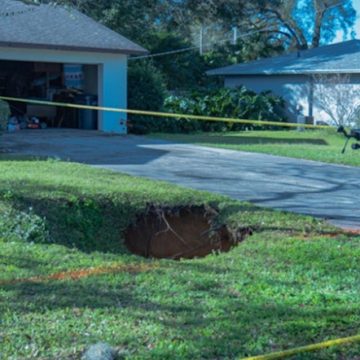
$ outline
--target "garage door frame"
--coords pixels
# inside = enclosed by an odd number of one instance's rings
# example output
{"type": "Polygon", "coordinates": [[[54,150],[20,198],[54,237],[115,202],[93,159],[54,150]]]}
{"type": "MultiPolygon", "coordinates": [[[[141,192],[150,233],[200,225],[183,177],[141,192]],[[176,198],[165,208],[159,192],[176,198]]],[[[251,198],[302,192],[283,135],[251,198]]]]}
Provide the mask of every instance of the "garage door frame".
{"type": "MultiPolygon", "coordinates": [[[[89,65],[98,65],[98,94],[100,106],[111,107],[127,109],[127,55],[107,53],[71,51],[60,50],[38,49],[22,48],[0,47],[0,60],[39,62],[62,63],[70,63],[89,65]]],[[[105,132],[116,133],[126,133],[126,126],[124,126],[126,119],[126,114],[122,113],[104,112],[100,111],[98,117],[98,129],[105,132]]]]}

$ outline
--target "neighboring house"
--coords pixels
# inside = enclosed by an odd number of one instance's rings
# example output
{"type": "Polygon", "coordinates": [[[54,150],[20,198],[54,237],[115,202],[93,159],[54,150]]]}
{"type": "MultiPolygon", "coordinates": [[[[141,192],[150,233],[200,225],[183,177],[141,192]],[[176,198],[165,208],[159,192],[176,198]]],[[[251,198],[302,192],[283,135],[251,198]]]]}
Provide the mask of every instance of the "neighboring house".
{"type": "MultiPolygon", "coordinates": [[[[21,75],[29,87],[23,91],[28,97],[53,100],[54,95],[64,87],[64,77],[72,77],[66,71],[74,71],[73,78],[76,83],[76,77],[83,77],[83,82],[80,86],[84,92],[97,96],[99,105],[108,107],[127,108],[127,60],[129,55],[145,54],[146,50],[122,36],[75,10],[53,5],[27,5],[20,1],[14,0],[1,0],[0,5],[0,94],[8,94],[14,86],[8,85],[9,81],[21,75]],[[71,70],[71,63],[76,65],[71,70]]],[[[126,132],[125,122],[126,114],[106,112],[100,112],[97,123],[97,129],[108,132],[126,132]]],[[[46,116],[50,118],[56,118],[55,110],[45,109],[33,106],[27,110],[33,115],[46,116]]],[[[70,127],[77,127],[72,123],[70,127]]]]}
{"type": "MultiPolygon", "coordinates": [[[[360,87],[360,40],[354,40],[341,43],[319,47],[314,49],[296,52],[286,55],[249,62],[212,70],[207,72],[208,75],[222,76],[226,87],[233,88],[243,85],[249,89],[258,92],[270,90],[275,94],[282,96],[286,100],[287,108],[287,114],[290,121],[296,121],[299,114],[312,118],[315,122],[324,121],[330,121],[330,117],[317,104],[317,89],[316,78],[319,74],[324,75],[344,74],[349,79],[347,85],[359,93],[360,87]]],[[[358,103],[360,99],[354,99],[354,103],[358,103]]]]}

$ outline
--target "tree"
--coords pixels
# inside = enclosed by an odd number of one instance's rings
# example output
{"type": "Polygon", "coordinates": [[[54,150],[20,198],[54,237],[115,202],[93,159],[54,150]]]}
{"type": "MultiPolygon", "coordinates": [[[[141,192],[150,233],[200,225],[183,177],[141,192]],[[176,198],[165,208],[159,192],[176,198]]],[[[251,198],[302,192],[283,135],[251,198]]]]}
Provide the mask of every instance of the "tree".
{"type": "MultiPolygon", "coordinates": [[[[172,90],[193,88],[212,85],[214,80],[203,75],[209,68],[237,63],[275,55],[291,49],[309,49],[331,41],[339,29],[343,29],[345,33],[351,31],[356,15],[350,0],[180,0],[22,0],[28,3],[52,3],[76,8],[119,33],[142,45],[152,54],[187,49],[183,51],[154,57],[153,63],[163,74],[168,88],[172,90]],[[238,36],[236,44],[232,35],[233,28],[237,28],[238,36]],[[200,42],[204,47],[203,57],[199,53],[200,42]]],[[[130,66],[140,60],[132,60],[130,66]]]]}
{"type": "MultiPolygon", "coordinates": [[[[188,41],[185,40],[175,33],[166,31],[153,34],[152,45],[152,53],[157,54],[165,53],[164,56],[156,56],[152,59],[155,65],[164,75],[168,90],[184,90],[196,87],[201,87],[207,79],[205,72],[208,68],[204,58],[199,54],[199,50],[188,41]]],[[[134,59],[134,61],[130,60],[130,64],[136,63],[138,60],[134,59]]]]}
{"type": "Polygon", "coordinates": [[[236,44],[228,42],[215,46],[209,51],[205,53],[204,57],[210,68],[214,68],[256,60],[260,58],[275,56],[284,52],[284,48],[278,43],[269,42],[264,33],[255,33],[255,34],[242,38],[238,38],[236,44]]]}
{"type": "Polygon", "coordinates": [[[356,21],[356,13],[352,4],[352,0],[256,0],[249,1],[241,0],[212,0],[206,1],[192,0],[188,0],[187,3],[194,11],[199,11],[199,13],[204,19],[210,16],[214,19],[221,19],[230,26],[239,26],[240,29],[252,29],[262,31],[267,34],[272,41],[285,43],[287,48],[295,48],[301,50],[317,47],[324,43],[328,43],[334,39],[338,30],[342,30],[347,34],[356,21]]]}
{"type": "Polygon", "coordinates": [[[98,9],[98,11],[86,12],[91,16],[113,30],[139,43],[146,48],[151,49],[151,40],[155,33],[164,30],[164,23],[163,18],[168,12],[167,2],[159,0],[114,0],[110,1],[96,1],[98,9]]]}
{"type": "Polygon", "coordinates": [[[329,116],[333,123],[338,126],[349,126],[360,125],[360,86],[356,84],[352,84],[350,75],[346,74],[336,74],[332,75],[326,74],[313,75],[313,82],[314,104],[329,116]]]}
{"type": "Polygon", "coordinates": [[[263,18],[267,25],[271,24],[276,28],[275,32],[287,38],[291,46],[295,46],[299,50],[317,47],[334,39],[338,30],[342,29],[346,32],[352,27],[355,21],[356,13],[353,7],[351,0],[314,0],[310,1],[290,0],[275,0],[273,1],[261,1],[260,10],[263,18]]]}
{"type": "Polygon", "coordinates": [[[205,26],[211,31],[218,34],[218,39],[224,40],[224,34],[229,32],[235,26],[239,28],[240,34],[252,30],[258,31],[263,33],[262,41],[273,43],[277,46],[282,44],[286,48],[295,48],[300,50],[317,47],[333,40],[339,30],[343,30],[348,35],[356,19],[356,13],[352,4],[352,0],[205,0],[88,0],[21,0],[27,3],[52,3],[73,6],[102,22],[113,29],[151,49],[148,33],[151,36],[159,31],[166,31],[181,37],[186,41],[194,40],[194,31],[197,37],[201,26],[205,26]]]}
{"type": "MultiPolygon", "coordinates": [[[[129,109],[134,109],[152,111],[161,111],[166,94],[166,90],[163,77],[160,71],[155,67],[151,61],[146,60],[142,60],[132,65],[129,69],[128,103],[129,109]]],[[[159,119],[146,116],[136,115],[129,115],[130,125],[130,131],[136,133],[145,133],[149,131],[149,129],[156,130],[160,130],[162,123],[159,119]]]]}

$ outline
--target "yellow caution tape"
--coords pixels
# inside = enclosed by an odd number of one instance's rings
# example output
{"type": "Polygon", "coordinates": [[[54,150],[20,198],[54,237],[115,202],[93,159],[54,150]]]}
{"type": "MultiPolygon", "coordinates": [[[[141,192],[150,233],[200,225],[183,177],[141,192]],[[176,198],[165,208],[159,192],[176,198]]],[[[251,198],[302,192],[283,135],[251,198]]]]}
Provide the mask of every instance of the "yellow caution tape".
{"type": "Polygon", "coordinates": [[[352,343],[356,342],[360,342],[360,334],[351,337],[341,338],[327,341],[316,344],[305,346],[283,351],[257,356],[240,359],[238,360],[266,360],[283,359],[287,357],[296,355],[307,352],[310,352],[323,349],[340,345],[352,343]]]}
{"type": "Polygon", "coordinates": [[[324,125],[298,124],[296,123],[286,123],[271,121],[254,120],[219,117],[184,114],[149,111],[125,109],[109,107],[105,107],[85,105],[57,102],[17,98],[0,96],[0,99],[7,101],[13,101],[32,104],[80,109],[101,111],[105,111],[138,115],[161,117],[166,118],[185,119],[220,122],[235,123],[258,125],[266,125],[282,127],[295,128],[301,127],[302,128],[324,129],[328,129],[331,127],[324,125]]]}

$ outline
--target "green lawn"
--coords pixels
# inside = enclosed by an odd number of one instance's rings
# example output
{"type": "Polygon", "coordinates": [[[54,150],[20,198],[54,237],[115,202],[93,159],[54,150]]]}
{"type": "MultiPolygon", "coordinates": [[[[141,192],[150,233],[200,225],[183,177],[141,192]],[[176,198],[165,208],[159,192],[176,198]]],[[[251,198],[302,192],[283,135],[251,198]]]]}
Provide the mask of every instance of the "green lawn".
{"type": "Polygon", "coordinates": [[[167,140],[190,143],[207,146],[236,150],[264,153],[283,156],[340,164],[355,166],[360,166],[360,151],[354,151],[349,147],[347,152],[343,155],[341,152],[345,142],[345,138],[332,129],[327,130],[308,130],[303,132],[299,132],[294,130],[284,131],[263,131],[241,132],[213,133],[179,134],[152,134],[151,136],[167,140]]]}
{"type": "MultiPolygon", "coordinates": [[[[78,359],[81,352],[88,344],[104,340],[119,349],[124,359],[235,359],[360,333],[360,236],[343,233],[312,218],[255,207],[219,196],[96,169],[81,165],[51,161],[3,161],[0,167],[0,359],[78,359]],[[143,259],[128,253],[123,244],[122,232],[148,203],[164,205],[197,204],[216,204],[221,209],[221,219],[229,224],[254,227],[254,235],[228,253],[211,255],[203,259],[176,261],[143,259]],[[10,282],[14,279],[51,275],[57,272],[115,265],[121,268],[111,273],[74,279],[10,282]]],[[[295,357],[293,359],[360,359],[360,344],[353,344],[295,357]]]]}

